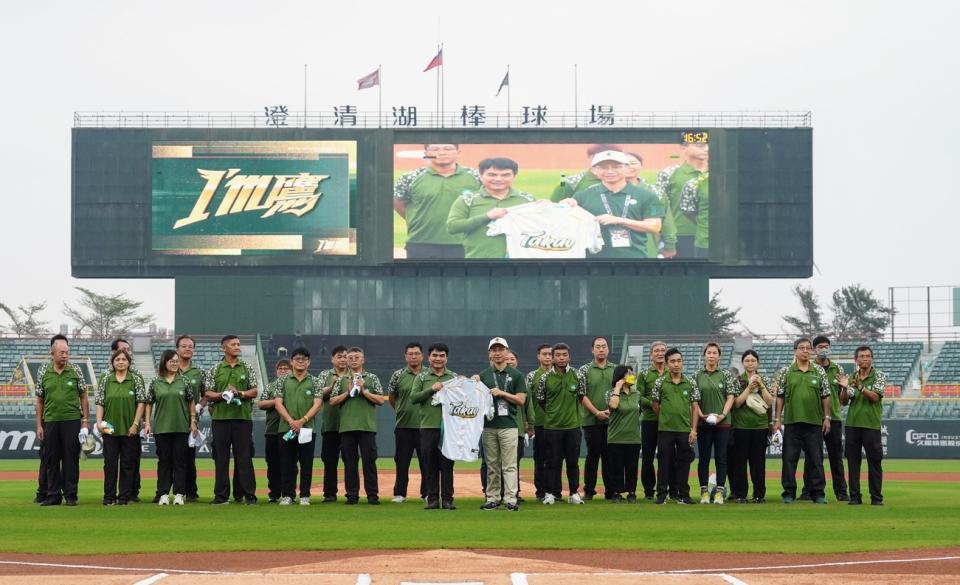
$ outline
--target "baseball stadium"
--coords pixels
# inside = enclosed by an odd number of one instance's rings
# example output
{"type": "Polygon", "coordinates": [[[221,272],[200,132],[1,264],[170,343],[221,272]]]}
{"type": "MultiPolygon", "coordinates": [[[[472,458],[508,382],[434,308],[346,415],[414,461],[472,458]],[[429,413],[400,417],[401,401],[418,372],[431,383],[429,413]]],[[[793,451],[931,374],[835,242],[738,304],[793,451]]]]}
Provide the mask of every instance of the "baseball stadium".
{"type": "Polygon", "coordinates": [[[807,278],[813,271],[812,123],[810,113],[672,115],[670,125],[629,117],[613,128],[491,128],[265,128],[243,118],[76,113],[72,139],[72,271],[79,278],[171,278],[175,280],[176,327],[96,339],[82,332],[0,338],[0,509],[3,513],[0,581],[132,583],[597,583],[943,583],[960,581],[958,425],[960,418],[960,287],[942,287],[918,310],[916,289],[890,289],[891,326],[884,337],[838,339],[710,333],[710,278],[807,278]],[[541,236],[587,210],[588,242],[556,256],[557,245],[516,257],[510,230],[488,229],[514,204],[557,219],[530,223],[544,241],[578,241],[582,234],[541,236]],[[453,394],[455,382],[478,385],[491,401],[488,415],[461,416],[472,394],[453,394]],[[754,426],[738,433],[739,395],[754,392],[754,426]],[[113,229],[94,234],[84,227],[106,214],[113,229]],[[454,234],[452,204],[471,233],[454,234]],[[869,473],[869,497],[860,493],[860,473],[869,473]],[[690,381],[679,403],[668,395],[690,381]],[[746,444],[752,442],[748,493],[746,444]],[[800,429],[816,436],[801,446],[800,429]],[[926,328],[915,326],[925,308],[926,328]]]}

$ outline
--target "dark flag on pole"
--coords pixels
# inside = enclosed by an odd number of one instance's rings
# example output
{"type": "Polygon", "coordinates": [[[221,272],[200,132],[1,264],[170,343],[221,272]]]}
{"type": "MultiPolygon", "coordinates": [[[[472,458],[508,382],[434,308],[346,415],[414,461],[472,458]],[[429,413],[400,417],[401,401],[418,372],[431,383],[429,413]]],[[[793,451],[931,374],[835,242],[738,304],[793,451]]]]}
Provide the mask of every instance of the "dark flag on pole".
{"type": "Polygon", "coordinates": [[[443,61],[442,48],[440,48],[437,53],[432,59],[423,71],[425,72],[437,67],[443,65],[443,61]]]}
{"type": "Polygon", "coordinates": [[[503,88],[509,86],[509,70],[508,70],[502,80],[497,92],[496,96],[499,96],[503,88]]]}
{"type": "Polygon", "coordinates": [[[358,86],[358,90],[365,89],[380,85],[380,72],[379,67],[378,69],[367,75],[357,80],[358,86]]]}

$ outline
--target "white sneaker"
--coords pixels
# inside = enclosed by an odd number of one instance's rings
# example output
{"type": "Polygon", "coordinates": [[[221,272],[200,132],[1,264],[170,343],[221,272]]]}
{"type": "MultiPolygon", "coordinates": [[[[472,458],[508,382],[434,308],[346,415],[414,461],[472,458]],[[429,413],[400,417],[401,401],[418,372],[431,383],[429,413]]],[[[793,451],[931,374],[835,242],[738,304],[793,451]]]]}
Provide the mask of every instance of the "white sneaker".
{"type": "Polygon", "coordinates": [[[289,497],[282,497],[279,502],[279,505],[283,506],[287,506],[292,504],[292,499],[289,497]]]}
{"type": "Polygon", "coordinates": [[[165,494],[161,496],[159,500],[158,505],[163,506],[169,505],[170,503],[169,499],[169,495],[165,494]]]}
{"type": "Polygon", "coordinates": [[[552,494],[548,493],[546,495],[545,493],[542,503],[545,505],[551,505],[555,504],[555,498],[552,494]]]}
{"type": "Polygon", "coordinates": [[[574,493],[568,497],[568,503],[573,504],[582,504],[584,503],[581,497],[578,493],[574,493]]]}
{"type": "Polygon", "coordinates": [[[306,497],[301,497],[299,500],[299,505],[302,506],[309,506],[311,505],[310,498],[306,497]]]}
{"type": "Polygon", "coordinates": [[[398,495],[394,497],[390,500],[394,503],[402,503],[407,499],[403,496],[398,495]]]}
{"type": "Polygon", "coordinates": [[[175,494],[173,505],[180,506],[184,505],[185,501],[185,498],[183,494],[175,494]]]}
{"type": "Polygon", "coordinates": [[[709,504],[710,502],[710,495],[709,491],[705,490],[701,490],[700,499],[700,504],[709,504]]]}

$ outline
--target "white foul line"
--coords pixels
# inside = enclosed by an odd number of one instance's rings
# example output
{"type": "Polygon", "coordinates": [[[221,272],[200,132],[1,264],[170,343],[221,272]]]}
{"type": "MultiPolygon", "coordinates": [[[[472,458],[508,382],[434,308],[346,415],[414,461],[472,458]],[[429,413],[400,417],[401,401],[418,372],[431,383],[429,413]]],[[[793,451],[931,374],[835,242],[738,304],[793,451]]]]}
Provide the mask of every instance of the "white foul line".
{"type": "Polygon", "coordinates": [[[511,581],[511,585],[528,585],[527,573],[511,573],[510,576],[511,581]]]}
{"type": "Polygon", "coordinates": [[[722,573],[717,575],[726,582],[732,585],[749,585],[741,580],[728,574],[722,573]]]}
{"type": "Polygon", "coordinates": [[[136,582],[134,585],[151,585],[169,576],[167,573],[163,573],[161,572],[145,579],[136,582]]]}
{"type": "Polygon", "coordinates": [[[371,576],[365,573],[357,575],[356,585],[371,585],[372,581],[371,576]]]}

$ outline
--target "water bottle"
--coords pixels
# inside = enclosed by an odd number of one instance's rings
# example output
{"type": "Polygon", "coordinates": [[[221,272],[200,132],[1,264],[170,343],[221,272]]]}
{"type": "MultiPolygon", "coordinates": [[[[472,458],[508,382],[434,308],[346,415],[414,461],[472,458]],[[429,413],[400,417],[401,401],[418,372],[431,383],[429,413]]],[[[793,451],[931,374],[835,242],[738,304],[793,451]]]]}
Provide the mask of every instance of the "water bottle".
{"type": "Polygon", "coordinates": [[[107,421],[103,421],[101,424],[101,432],[106,435],[112,435],[115,433],[115,429],[113,425],[107,421]]]}
{"type": "Polygon", "coordinates": [[[285,441],[290,441],[298,437],[299,433],[293,430],[293,428],[291,428],[281,437],[285,441]]]}

